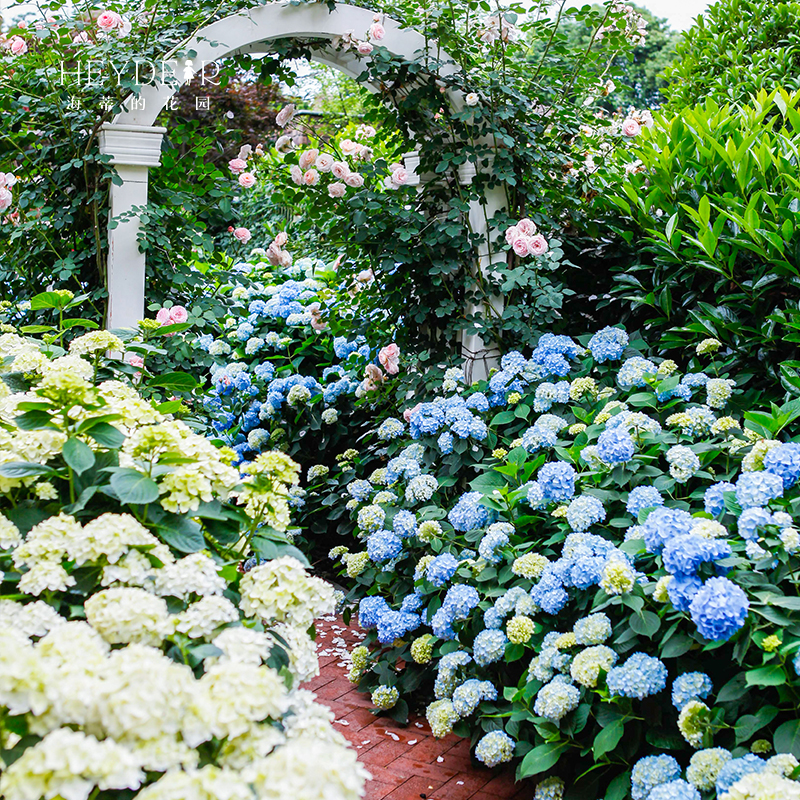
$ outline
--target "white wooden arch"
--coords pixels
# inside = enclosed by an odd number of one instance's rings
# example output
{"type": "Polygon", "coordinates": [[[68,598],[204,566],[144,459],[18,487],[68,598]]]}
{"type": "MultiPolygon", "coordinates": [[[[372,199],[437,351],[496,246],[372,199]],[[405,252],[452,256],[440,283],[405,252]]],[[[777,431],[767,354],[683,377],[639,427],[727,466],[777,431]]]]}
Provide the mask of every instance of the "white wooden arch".
{"type": "MultiPolygon", "coordinates": [[[[376,12],[358,6],[340,3],[331,11],[325,3],[306,3],[295,5],[283,2],[269,2],[224,18],[203,28],[173,56],[176,60],[175,80],[142,85],[138,98],[130,97],[112,123],[105,124],[100,134],[100,152],[109,155],[121,182],[112,183],[110,191],[110,220],[114,220],[108,231],[108,328],[132,328],[145,316],[145,254],[139,250],[138,239],[141,221],[132,209],[147,205],[149,168],[159,166],[162,141],[166,128],[153,126],[159,114],[185,81],[180,65],[186,53],[194,52],[193,65],[209,64],[229,56],[272,52],[275,40],[290,38],[328,39],[330,46],[315,49],[314,60],[337,69],[356,79],[369,68],[369,57],[360,57],[351,50],[336,49],[334,41],[347,33],[364,40],[376,12]]],[[[436,73],[445,78],[457,70],[432,42],[414,30],[402,27],[394,20],[380,16],[387,35],[380,43],[395,57],[409,60],[427,56],[439,63],[436,73]]],[[[474,232],[482,233],[485,244],[479,255],[481,269],[487,273],[498,256],[489,244],[486,222],[504,204],[504,196],[497,189],[469,211],[474,232]]],[[[464,337],[463,346],[469,378],[476,379],[484,376],[491,354],[480,337],[464,337]]],[[[458,172],[461,183],[470,183],[475,174],[475,166],[467,162],[458,172]]],[[[465,107],[462,93],[448,89],[449,100],[457,110],[465,107]]],[[[406,166],[417,181],[415,169],[418,162],[413,153],[406,156],[406,166]]],[[[366,81],[368,89],[380,91],[366,81]]]]}

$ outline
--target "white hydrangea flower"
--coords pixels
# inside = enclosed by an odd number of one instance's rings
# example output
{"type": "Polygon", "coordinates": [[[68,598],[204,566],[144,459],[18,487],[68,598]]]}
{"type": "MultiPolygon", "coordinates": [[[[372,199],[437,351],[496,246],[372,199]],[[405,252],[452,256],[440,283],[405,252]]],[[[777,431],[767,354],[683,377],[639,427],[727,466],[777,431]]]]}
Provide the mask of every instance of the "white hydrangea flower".
{"type": "Polygon", "coordinates": [[[239,613],[237,608],[226,598],[220,596],[210,595],[192,604],[177,616],[175,623],[176,630],[192,638],[206,638],[222,625],[239,620],[239,613]]]}
{"type": "Polygon", "coordinates": [[[15,601],[0,599],[0,628],[8,627],[17,630],[27,637],[41,637],[54,628],[67,622],[51,606],[44,602],[38,601],[24,605],[15,601]]]}
{"type": "Polygon", "coordinates": [[[202,553],[194,553],[166,566],[155,573],[155,592],[160,596],[170,596],[185,600],[192,594],[201,596],[216,595],[221,595],[227,586],[225,580],[219,575],[217,565],[210,557],[202,553]]]}
{"type": "MultiPolygon", "coordinates": [[[[259,665],[268,659],[275,640],[270,637],[267,633],[244,627],[232,627],[224,629],[212,642],[213,645],[221,650],[223,655],[215,658],[220,662],[231,661],[259,665]]],[[[207,660],[205,665],[209,666],[217,661],[207,660]]]]}
{"type": "Polygon", "coordinates": [[[88,623],[110,644],[137,643],[158,645],[172,630],[173,623],[170,618],[166,602],[142,589],[131,587],[118,587],[104,590],[94,595],[87,600],[84,606],[88,623]]]}

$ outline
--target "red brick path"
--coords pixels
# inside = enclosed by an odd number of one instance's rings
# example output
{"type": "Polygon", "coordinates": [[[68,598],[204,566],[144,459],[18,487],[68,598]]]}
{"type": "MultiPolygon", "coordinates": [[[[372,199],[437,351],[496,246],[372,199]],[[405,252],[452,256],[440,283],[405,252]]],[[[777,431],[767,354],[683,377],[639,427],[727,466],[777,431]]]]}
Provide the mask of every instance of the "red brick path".
{"type": "Polygon", "coordinates": [[[406,727],[386,717],[377,717],[370,712],[372,705],[368,695],[358,692],[346,678],[347,668],[343,655],[364,638],[357,628],[347,628],[341,619],[317,622],[321,674],[303,687],[316,692],[319,701],[330,708],[336,715],[335,725],[357,750],[359,759],[368,769],[373,778],[367,785],[365,800],[495,800],[509,798],[532,799],[535,782],[526,781],[515,785],[513,769],[489,770],[471,759],[469,741],[451,734],[442,740],[433,737],[425,718],[413,718],[406,727]]]}

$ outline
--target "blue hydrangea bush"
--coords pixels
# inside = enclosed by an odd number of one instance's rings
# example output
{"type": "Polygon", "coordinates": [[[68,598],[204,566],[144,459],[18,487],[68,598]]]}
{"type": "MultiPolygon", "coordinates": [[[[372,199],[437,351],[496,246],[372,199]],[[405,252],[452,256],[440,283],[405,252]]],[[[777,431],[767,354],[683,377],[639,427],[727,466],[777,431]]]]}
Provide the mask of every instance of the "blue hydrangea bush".
{"type": "Polygon", "coordinates": [[[561,797],[565,781],[571,797],[646,800],[795,796],[800,737],[796,697],[800,684],[800,603],[797,574],[800,534],[794,524],[799,505],[800,443],[790,442],[796,402],[762,411],[739,407],[737,379],[720,371],[725,355],[713,338],[698,343],[683,366],[648,354],[646,344],[615,327],[582,338],[544,335],[531,355],[509,352],[487,382],[467,387],[451,371],[438,396],[393,420],[384,463],[347,484],[346,505],[356,525],[356,542],[330,552],[351,582],[350,598],[358,601],[358,621],[369,636],[352,654],[351,680],[380,700],[376,707],[402,720],[421,701],[434,735],[471,735],[477,759],[490,766],[519,759],[518,776],[540,776],[541,797],[561,797]],[[757,783],[775,794],[745,793],[757,783]]]}

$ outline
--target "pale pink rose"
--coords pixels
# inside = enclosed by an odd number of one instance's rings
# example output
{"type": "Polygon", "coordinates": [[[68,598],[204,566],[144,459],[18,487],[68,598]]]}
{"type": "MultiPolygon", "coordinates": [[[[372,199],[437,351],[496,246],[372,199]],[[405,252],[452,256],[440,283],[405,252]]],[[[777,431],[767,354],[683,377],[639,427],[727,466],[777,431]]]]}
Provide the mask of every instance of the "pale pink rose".
{"type": "Polygon", "coordinates": [[[334,162],[334,158],[330,154],[322,153],[316,158],[315,165],[320,172],[326,173],[330,171],[334,162]]]}
{"type": "Polygon", "coordinates": [[[4,187],[0,187],[0,211],[4,211],[11,206],[13,201],[13,197],[12,193],[8,189],[4,187]]]}
{"type": "Polygon", "coordinates": [[[73,37],[73,43],[78,44],[89,43],[90,39],[86,30],[80,32],[73,37]]]}
{"type": "Polygon", "coordinates": [[[356,49],[360,55],[367,56],[371,54],[374,48],[372,44],[368,42],[364,41],[357,44],[356,49]]]}
{"type": "Polygon", "coordinates": [[[360,124],[356,132],[356,135],[362,138],[373,138],[376,134],[376,129],[372,126],[365,124],[360,124]]]}
{"type": "Polygon", "coordinates": [[[170,310],[170,318],[173,323],[178,324],[185,323],[188,319],[188,312],[186,308],[182,306],[173,306],[170,310]]]}
{"type": "Polygon", "coordinates": [[[638,136],[641,132],[641,127],[636,120],[629,118],[622,123],[622,133],[626,136],[632,138],[638,136]]]}
{"type": "Polygon", "coordinates": [[[126,359],[128,363],[135,367],[140,368],[144,367],[144,361],[142,357],[134,354],[126,354],[126,359]]]}
{"type": "Polygon", "coordinates": [[[279,262],[282,267],[287,268],[292,265],[293,259],[292,255],[287,251],[281,251],[279,257],[279,262]]]}
{"type": "Polygon", "coordinates": [[[277,140],[275,144],[275,148],[279,153],[283,153],[288,152],[292,149],[293,143],[291,137],[287,135],[281,135],[277,140]]]}
{"type": "Polygon", "coordinates": [[[121,28],[123,23],[122,18],[119,14],[113,11],[106,10],[99,15],[96,21],[97,27],[104,32],[109,32],[117,28],[121,28]]]}
{"type": "Polygon", "coordinates": [[[288,104],[276,115],[276,124],[280,127],[285,127],[295,116],[296,109],[294,104],[288,104]]]}
{"type": "Polygon", "coordinates": [[[365,369],[365,378],[362,385],[366,391],[373,391],[377,389],[380,384],[384,381],[384,376],[380,368],[374,364],[368,364],[365,369]]]}
{"type": "Polygon", "coordinates": [[[469,93],[465,96],[465,102],[467,106],[472,107],[477,106],[480,100],[479,95],[473,92],[469,93]]]}
{"type": "Polygon", "coordinates": [[[290,172],[291,178],[294,183],[299,185],[302,184],[303,178],[303,172],[298,165],[291,165],[290,172]]]}
{"type": "Polygon", "coordinates": [[[248,229],[244,227],[237,227],[233,232],[233,236],[239,241],[245,244],[251,239],[252,235],[248,229]]]}
{"type": "Polygon", "coordinates": [[[386,175],[383,180],[383,185],[389,190],[395,190],[399,187],[392,181],[392,175],[386,175]]]}
{"type": "Polygon", "coordinates": [[[328,193],[331,198],[336,199],[344,197],[346,192],[346,184],[339,182],[335,182],[328,185],[328,193]]]}
{"type": "Polygon", "coordinates": [[[387,170],[391,173],[395,171],[404,167],[403,163],[397,162],[393,162],[395,163],[390,164],[387,170]]]}
{"type": "Polygon", "coordinates": [[[243,172],[247,167],[246,161],[240,158],[234,158],[229,161],[228,164],[230,170],[233,174],[237,175],[243,172]]]}
{"type": "Polygon", "coordinates": [[[370,283],[374,281],[374,273],[372,269],[368,268],[369,269],[363,270],[356,275],[356,280],[362,284],[366,284],[370,283]]]}
{"type": "Polygon", "coordinates": [[[371,39],[378,41],[382,40],[385,36],[386,32],[384,26],[378,22],[374,22],[370,27],[369,31],[369,35],[371,39]]]}
{"type": "Polygon", "coordinates": [[[240,147],[237,157],[238,158],[245,161],[249,158],[252,153],[253,147],[249,144],[245,144],[240,147]]]}
{"type": "Polygon", "coordinates": [[[288,239],[288,235],[285,231],[281,231],[274,237],[274,242],[277,247],[283,247],[287,243],[288,239]]]}
{"type": "Polygon", "coordinates": [[[268,248],[266,254],[269,261],[274,267],[280,265],[282,252],[281,248],[273,241],[268,248]]]}
{"type": "Polygon", "coordinates": [[[410,420],[411,415],[421,408],[422,403],[417,403],[413,408],[407,409],[403,413],[403,417],[407,424],[410,420]]]}
{"type": "Polygon", "coordinates": [[[537,232],[537,228],[534,222],[528,218],[524,218],[517,223],[517,227],[520,233],[526,236],[534,236],[537,232]]]}
{"type": "Polygon", "coordinates": [[[171,319],[170,316],[170,310],[165,308],[160,308],[156,315],[156,321],[161,325],[165,325],[170,324],[171,319]]]}
{"type": "Polygon", "coordinates": [[[27,44],[22,37],[15,35],[8,41],[7,46],[10,51],[13,55],[22,55],[27,52],[28,48],[27,44]]]}
{"type": "Polygon", "coordinates": [[[118,30],[120,36],[125,36],[129,34],[132,29],[132,24],[130,20],[125,17],[122,17],[122,21],[120,26],[118,30]]]}
{"type": "Polygon", "coordinates": [[[16,176],[13,173],[9,172],[2,175],[2,181],[0,181],[0,185],[4,185],[10,188],[16,184],[18,180],[16,176]]]}
{"type": "Polygon", "coordinates": [[[352,172],[344,178],[345,183],[350,187],[357,189],[363,187],[364,183],[364,179],[362,175],[356,172],[352,172]]]}
{"type": "Polygon", "coordinates": [[[518,238],[521,234],[521,232],[517,226],[510,226],[505,232],[504,236],[507,244],[512,245],[514,240],[518,238]]]}
{"type": "Polygon", "coordinates": [[[254,175],[250,172],[246,172],[239,175],[238,182],[241,187],[249,189],[256,185],[256,179],[254,175]]]}
{"type": "Polygon", "coordinates": [[[528,244],[528,250],[531,255],[542,255],[549,249],[547,241],[541,234],[538,234],[529,239],[528,244]]]}
{"type": "Polygon", "coordinates": [[[313,169],[308,169],[303,175],[303,184],[307,186],[313,186],[318,184],[319,180],[319,174],[317,170],[313,169]]]}
{"type": "Polygon", "coordinates": [[[345,162],[337,161],[332,166],[331,173],[339,180],[345,180],[350,173],[350,168],[345,162]]]}
{"type": "Polygon", "coordinates": [[[315,148],[312,148],[301,153],[299,159],[299,165],[301,169],[305,171],[314,165],[319,155],[319,150],[315,148]]]}
{"type": "Polygon", "coordinates": [[[397,344],[393,343],[386,346],[379,351],[378,359],[388,375],[397,375],[399,371],[399,364],[400,350],[397,344]]]}
{"type": "Polygon", "coordinates": [[[312,315],[311,324],[312,328],[316,331],[322,331],[326,330],[328,326],[326,322],[322,319],[320,303],[316,302],[308,306],[307,309],[312,315]]]}
{"type": "Polygon", "coordinates": [[[341,141],[339,146],[343,154],[349,156],[355,154],[359,146],[357,143],[350,139],[346,139],[341,141]]]}
{"type": "Polygon", "coordinates": [[[529,252],[529,237],[521,235],[512,242],[512,247],[514,251],[518,256],[523,257],[527,256],[529,252]]]}
{"type": "Polygon", "coordinates": [[[408,172],[404,167],[400,166],[392,172],[391,177],[392,183],[398,187],[406,184],[408,180],[408,172]]]}

